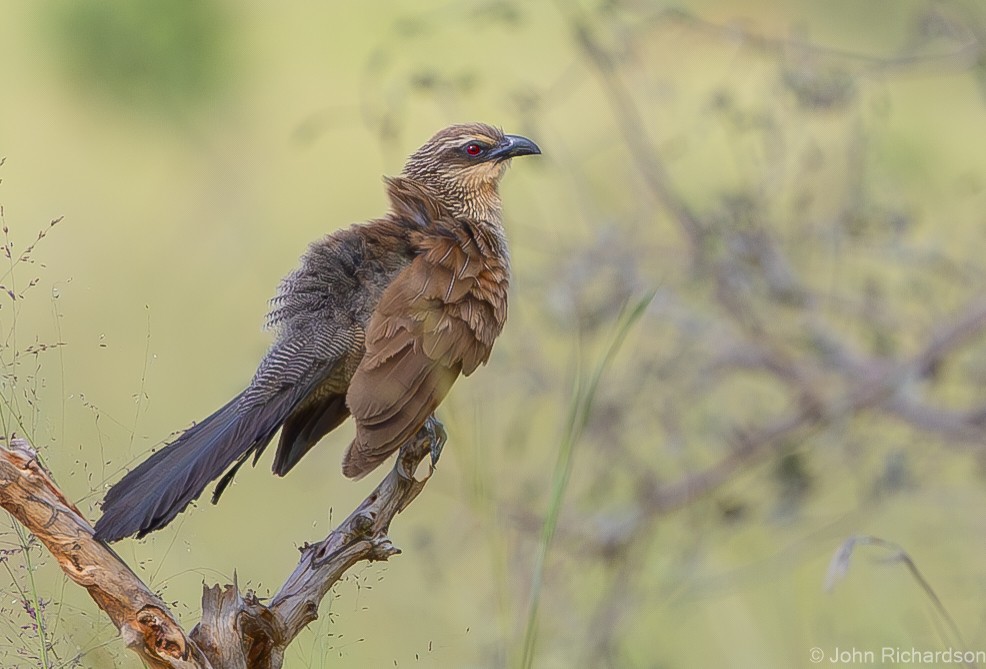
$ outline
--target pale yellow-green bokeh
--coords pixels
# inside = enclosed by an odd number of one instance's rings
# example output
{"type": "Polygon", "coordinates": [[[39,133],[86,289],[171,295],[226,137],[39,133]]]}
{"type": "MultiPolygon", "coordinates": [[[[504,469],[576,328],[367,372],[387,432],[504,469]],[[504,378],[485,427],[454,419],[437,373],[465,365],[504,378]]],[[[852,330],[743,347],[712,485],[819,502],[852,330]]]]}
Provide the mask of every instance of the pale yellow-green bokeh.
{"type": "MultiPolygon", "coordinates": [[[[459,383],[441,411],[451,437],[435,479],[391,531],[403,554],[386,565],[359,565],[293,647],[288,666],[498,666],[520,648],[536,539],[524,516],[542,517],[578,358],[593,361],[601,349],[598,337],[581,349],[574,333],[543,315],[559,305],[543,272],[563,264],[557,255],[600,244],[611,227],[661,253],[641,261],[640,284],[651,289],[691,272],[679,231],[627,168],[630,157],[591,69],[575,51],[562,3],[520,3],[518,22],[498,18],[481,3],[222,3],[222,50],[207,96],[127,104],[78,77],[59,43],[59,3],[11,1],[0,8],[0,202],[18,250],[53,218],[65,217],[36,248],[36,264],[16,268],[18,287],[41,278],[17,305],[15,346],[63,341],[18,373],[43,380],[34,407],[20,394],[17,408],[56,479],[93,519],[104,487],[175,432],[211,412],[244,386],[271,338],[261,328],[269,296],[311,239],[382,212],[386,205],[380,179],[435,130],[453,121],[484,120],[533,137],[545,151],[541,158],[517,161],[504,180],[505,213],[515,267],[510,320],[488,368],[459,383]],[[547,97],[530,123],[520,101],[525,90],[547,97]],[[439,76],[437,86],[414,88],[407,82],[425,72],[439,76]],[[400,122],[392,136],[377,132],[384,113],[400,122]]],[[[861,559],[831,596],[821,591],[829,557],[847,535],[860,530],[896,541],[909,551],[948,607],[972,649],[986,648],[979,623],[984,613],[985,492],[973,458],[874,417],[857,424],[845,442],[834,432],[815,442],[807,465],[815,484],[798,518],[772,511],[777,492],[762,466],[733,480],[720,500],[742,499],[755,520],[708,523],[716,505],[699,504],[653,522],[653,536],[633,559],[632,618],[621,622],[622,666],[808,666],[809,648],[941,647],[938,619],[904,568],[861,559]],[[900,447],[920,480],[907,493],[874,502],[870,473],[900,447]]],[[[858,86],[859,128],[838,113],[788,114],[784,147],[767,146],[707,111],[717,90],[728,90],[738,108],[792,108],[772,61],[702,32],[669,28],[625,61],[654,143],[666,155],[681,193],[703,212],[725,192],[758,189],[782,233],[800,184],[810,179],[821,196],[808,209],[820,222],[836,218],[851,167],[841,162],[855,130],[867,135],[870,196],[883,205],[914,213],[909,244],[966,263],[982,262],[986,145],[983,91],[966,70],[867,78],[858,86]],[[819,169],[801,161],[814,146],[822,157],[819,169]]],[[[330,436],[285,480],[270,476],[268,454],[255,469],[244,468],[216,508],[205,502],[144,542],[122,541],[115,549],[192,624],[202,583],[231,581],[269,595],[294,567],[301,542],[319,539],[369,491],[376,476],[355,484],[342,478],[338,463],[351,431],[347,426],[330,436]]],[[[809,38],[834,48],[884,56],[899,47],[920,4],[910,2],[686,2],[686,6],[716,24],[746,17],[762,33],[809,38]]],[[[799,253],[799,270],[812,286],[840,294],[882,280],[887,305],[911,321],[888,346],[910,350],[972,292],[909,278],[877,252],[832,246],[799,253]]],[[[611,563],[579,559],[579,548],[562,532],[547,564],[538,667],[574,667],[592,631],[593,604],[617,576],[611,563]]],[[[66,602],[50,615],[62,654],[86,649],[81,666],[138,666],[94,604],[49,562],[38,574],[41,597],[66,602]]],[[[779,386],[752,375],[712,387],[679,419],[686,434],[707,435],[736,415],[769,415],[789,401],[779,386]]],[[[563,518],[570,526],[602,509],[616,512],[633,493],[623,476],[601,492],[592,485],[609,467],[592,433],[580,446],[563,518]]],[[[684,457],[665,444],[651,413],[643,409],[620,429],[668,479],[720,459],[725,445],[700,441],[684,457]]],[[[672,334],[655,322],[631,334],[611,373],[613,385],[672,334]]],[[[0,664],[15,666],[17,643],[30,647],[31,635],[0,627],[0,664]]],[[[863,328],[847,316],[836,326],[868,350],[863,328]]],[[[1,570],[2,607],[17,611],[16,594],[1,570]]],[[[16,309],[4,301],[0,316],[5,335],[16,309]]],[[[714,315],[711,298],[687,294],[714,315]]],[[[955,390],[962,406],[981,397],[955,390]]],[[[796,331],[797,323],[776,322],[780,332],[796,331]]]]}

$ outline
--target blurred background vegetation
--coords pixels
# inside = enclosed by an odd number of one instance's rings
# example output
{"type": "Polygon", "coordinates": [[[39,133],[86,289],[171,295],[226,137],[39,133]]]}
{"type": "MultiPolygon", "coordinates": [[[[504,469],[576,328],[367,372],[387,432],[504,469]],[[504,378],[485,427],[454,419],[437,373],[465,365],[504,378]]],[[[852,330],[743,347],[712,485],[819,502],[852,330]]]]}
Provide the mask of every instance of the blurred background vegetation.
{"type": "MultiPolygon", "coordinates": [[[[273,288],[313,238],[384,211],[380,175],[398,173],[404,156],[450,121],[483,120],[536,139],[545,156],[517,164],[502,188],[515,269],[510,320],[488,368],[459,383],[440,413],[451,436],[437,476],[391,532],[404,554],[387,564],[356,567],[293,647],[288,667],[367,666],[499,667],[520,662],[526,639],[537,667],[808,666],[809,648],[986,648],[986,485],[986,253],[986,14],[975,0],[660,1],[526,2],[501,0],[353,3],[83,0],[71,3],[7,0],[0,11],[0,184],[5,258],[0,258],[0,351],[3,431],[29,435],[64,490],[94,519],[105,487],[176,431],[211,412],[246,384],[270,339],[260,328],[273,288]],[[830,559],[847,536],[875,534],[906,549],[957,624],[957,635],[900,562],[859,559],[830,594],[822,589],[830,559]],[[587,401],[586,389],[632,306],[654,293],[587,401]],[[554,542],[542,540],[544,519],[567,470],[554,542]],[[534,637],[528,624],[539,553],[546,549],[534,637]]],[[[349,428],[332,435],[286,480],[269,475],[269,459],[241,473],[217,509],[202,503],[166,530],[116,549],[190,623],[195,621],[202,580],[273,592],[298,560],[293,546],[320,538],[366,494],[375,481],[347,482],[338,471],[349,428]]],[[[0,524],[0,663],[5,667],[136,667],[106,618],[8,518],[0,524]]]]}

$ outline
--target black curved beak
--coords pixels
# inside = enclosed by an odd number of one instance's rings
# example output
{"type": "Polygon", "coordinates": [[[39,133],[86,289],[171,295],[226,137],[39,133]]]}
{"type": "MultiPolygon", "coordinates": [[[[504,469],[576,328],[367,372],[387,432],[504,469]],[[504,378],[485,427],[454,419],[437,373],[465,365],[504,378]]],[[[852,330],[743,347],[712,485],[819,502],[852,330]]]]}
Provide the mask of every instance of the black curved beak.
{"type": "Polygon", "coordinates": [[[503,139],[494,147],[488,152],[488,158],[492,160],[501,161],[525,155],[536,155],[541,154],[540,148],[532,141],[525,137],[517,135],[504,135],[503,139]]]}

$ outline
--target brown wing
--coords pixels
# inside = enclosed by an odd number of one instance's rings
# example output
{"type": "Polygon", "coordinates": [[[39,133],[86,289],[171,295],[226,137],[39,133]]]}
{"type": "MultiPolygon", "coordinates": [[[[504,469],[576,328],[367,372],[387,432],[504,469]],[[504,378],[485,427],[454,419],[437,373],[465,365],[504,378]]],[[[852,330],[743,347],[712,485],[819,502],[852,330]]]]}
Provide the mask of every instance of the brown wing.
{"type": "Polygon", "coordinates": [[[469,374],[489,358],[494,340],[501,330],[506,316],[507,264],[478,243],[475,232],[463,228],[438,234],[432,233],[417,241],[422,251],[395,279],[384,292],[368,326],[365,356],[353,376],[346,399],[356,423],[357,433],[343,461],[343,473],[353,479],[365,475],[416,434],[430,414],[434,412],[460,373],[469,374]]]}

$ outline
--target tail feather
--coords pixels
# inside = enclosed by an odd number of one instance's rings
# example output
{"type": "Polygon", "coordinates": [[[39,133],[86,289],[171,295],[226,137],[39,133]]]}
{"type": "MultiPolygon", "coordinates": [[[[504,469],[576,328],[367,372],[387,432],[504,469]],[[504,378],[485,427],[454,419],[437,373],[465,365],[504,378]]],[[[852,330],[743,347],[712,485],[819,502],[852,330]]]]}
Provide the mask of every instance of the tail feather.
{"type": "Polygon", "coordinates": [[[126,475],[107,492],[102,505],[103,515],[95,525],[96,537],[104,541],[113,541],[135,534],[139,538],[169,523],[203,492],[204,488],[235,462],[255,451],[259,454],[277,431],[290,409],[286,398],[244,409],[238,395],[233,400],[199,423],[190,428],[171,444],[158,451],[126,475]]]}
{"type": "Polygon", "coordinates": [[[337,427],[350,415],[344,394],[326,396],[318,401],[309,403],[297,409],[285,419],[280,439],[273,463],[273,470],[276,475],[283,476],[288,473],[313,446],[324,436],[337,427]]]}

